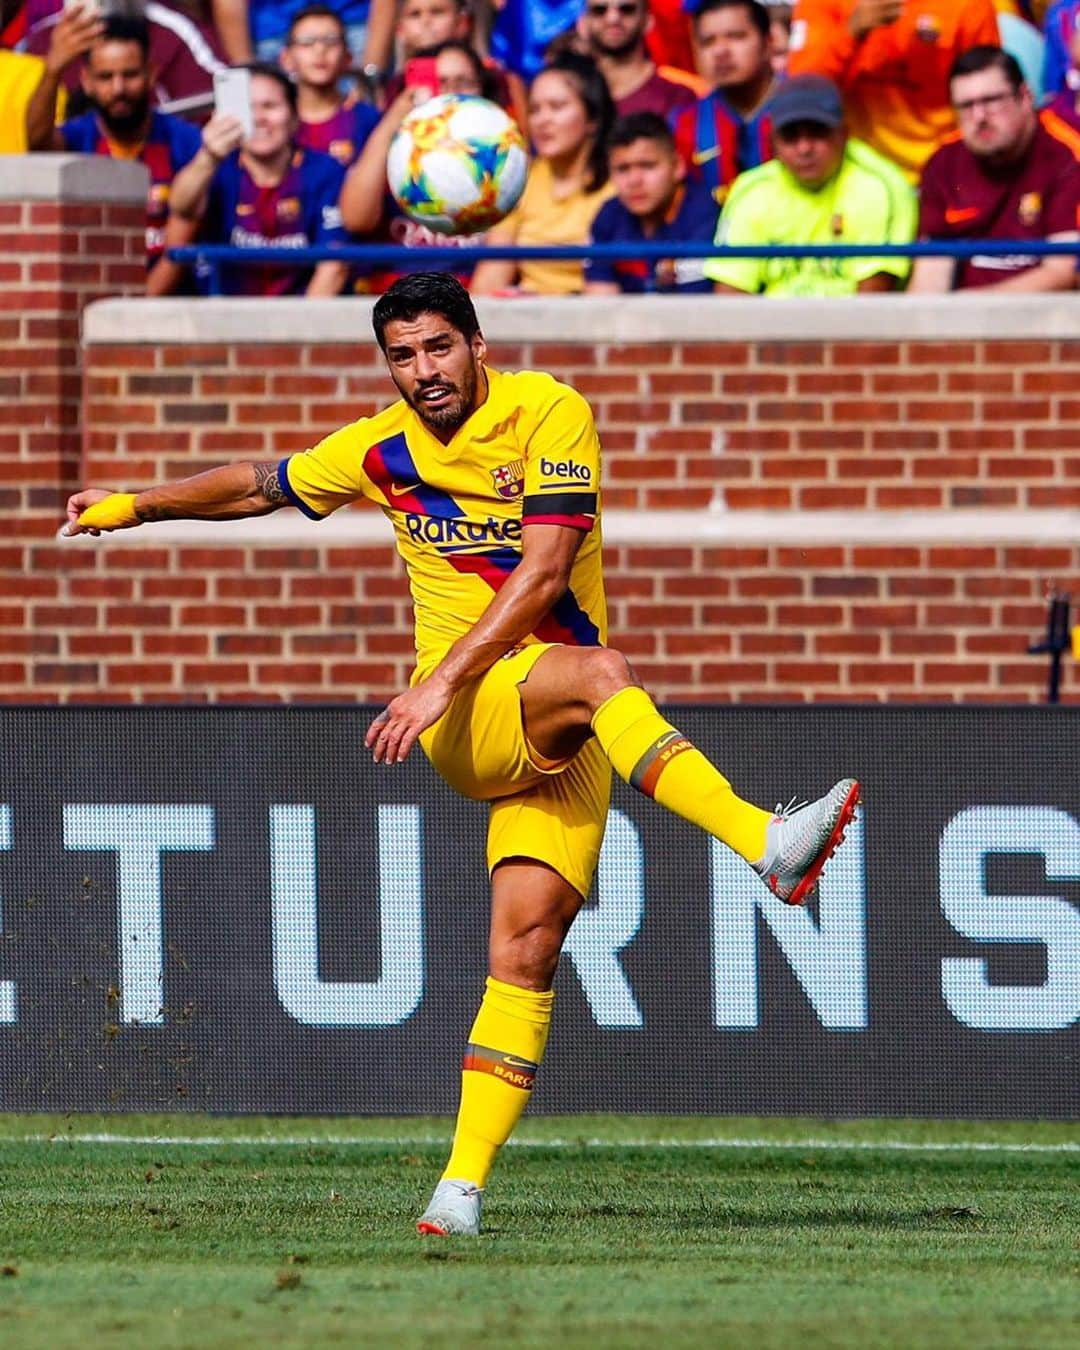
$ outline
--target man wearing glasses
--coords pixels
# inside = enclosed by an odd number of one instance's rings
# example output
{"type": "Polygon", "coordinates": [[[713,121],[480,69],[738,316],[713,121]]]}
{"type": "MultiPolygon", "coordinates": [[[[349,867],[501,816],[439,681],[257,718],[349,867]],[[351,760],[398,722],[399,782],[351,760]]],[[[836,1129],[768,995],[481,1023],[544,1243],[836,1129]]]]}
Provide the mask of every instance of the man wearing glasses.
{"type": "Polygon", "coordinates": [[[645,37],[649,16],[646,0],[588,0],[577,26],[606,82],[620,117],[649,111],[669,119],[681,109],[695,103],[698,93],[704,93],[706,88],[687,73],[668,68],[659,71],[647,52],[645,37]]]}
{"type": "MultiPolygon", "coordinates": [[[[1073,148],[1041,122],[1017,61],[999,47],[986,45],[965,51],[953,64],[948,83],[961,135],[938,149],[925,166],[921,186],[920,237],[930,240],[981,239],[1077,241],[1080,222],[1080,168],[1073,148]]],[[[1020,252],[1004,256],[976,256],[969,259],[926,257],[917,260],[910,289],[921,293],[975,287],[1006,292],[1060,291],[1075,287],[1077,255],[1038,257],[1020,252]]]]}

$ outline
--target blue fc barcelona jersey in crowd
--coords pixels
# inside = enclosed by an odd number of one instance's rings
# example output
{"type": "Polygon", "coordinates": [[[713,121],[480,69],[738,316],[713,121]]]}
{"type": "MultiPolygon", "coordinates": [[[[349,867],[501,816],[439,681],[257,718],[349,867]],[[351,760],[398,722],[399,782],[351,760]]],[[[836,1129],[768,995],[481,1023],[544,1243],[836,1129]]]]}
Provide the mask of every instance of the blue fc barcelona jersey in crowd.
{"type": "Polygon", "coordinates": [[[1066,87],[1067,75],[1073,63],[1069,52],[1070,40],[1080,24],[1080,0],[1055,0],[1046,13],[1044,23],[1045,44],[1043,74],[1043,89],[1045,94],[1051,97],[1066,87]]]}
{"type": "Polygon", "coordinates": [[[93,111],[63,123],[59,130],[67,148],[72,153],[94,154],[140,162],[147,166],[150,176],[147,204],[146,227],[147,261],[151,264],[160,256],[164,245],[164,230],[169,208],[169,195],[173,178],[195,155],[201,144],[200,129],[177,117],[152,110],[146,139],[139,146],[121,146],[110,140],[102,123],[93,111]]]}
{"type": "MultiPolygon", "coordinates": [[[[639,220],[616,198],[610,198],[599,210],[592,226],[592,242],[596,244],[622,243],[714,241],[719,208],[708,190],[700,183],[689,181],[678,188],[666,217],[652,236],[646,236],[639,220]]],[[[678,290],[682,292],[712,292],[712,283],[701,274],[700,269],[689,269],[690,280],[678,280],[675,267],[665,265],[659,272],[656,260],[628,258],[615,261],[587,260],[584,265],[586,282],[616,283],[624,293],[678,290]]]]}
{"type": "MultiPolygon", "coordinates": [[[[281,182],[275,187],[259,187],[243,165],[238,151],[222,162],[212,178],[201,237],[206,242],[228,244],[238,248],[297,248],[347,242],[347,235],[342,226],[338,203],[345,171],[332,157],[298,147],[281,182]]],[[[263,265],[222,267],[222,288],[225,294],[266,296],[303,293],[314,269],[263,265]]]]}
{"type": "Polygon", "coordinates": [[[297,143],[305,148],[329,155],[346,168],[356,160],[379,119],[379,113],[369,104],[359,102],[350,108],[342,107],[330,118],[321,122],[300,121],[296,137],[297,143]]]}
{"type": "Polygon", "coordinates": [[[717,90],[695,103],[679,112],[672,122],[677,148],[692,175],[705,184],[718,203],[722,203],[728,188],[738,174],[772,159],[771,119],[764,106],[745,121],[717,90]]]}

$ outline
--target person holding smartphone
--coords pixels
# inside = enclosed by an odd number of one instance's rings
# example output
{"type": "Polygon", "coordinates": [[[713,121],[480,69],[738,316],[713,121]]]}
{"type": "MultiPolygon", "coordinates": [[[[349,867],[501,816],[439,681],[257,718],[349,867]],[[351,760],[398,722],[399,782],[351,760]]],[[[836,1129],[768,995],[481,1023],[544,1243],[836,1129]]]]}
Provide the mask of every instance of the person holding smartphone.
{"type": "Polygon", "coordinates": [[[175,176],[195,157],[200,145],[199,129],[191,124],[151,107],[153,74],[149,58],[149,37],[144,23],[118,14],[102,19],[96,8],[69,7],[55,26],[43,76],[26,109],[26,141],[30,151],[74,152],[140,161],[150,173],[146,223],[148,294],[167,294],[179,280],[179,270],[163,256],[170,193],[175,176]],[[84,56],[80,80],[91,109],[57,126],[54,117],[66,70],[84,56]]]}
{"type": "MultiPolygon", "coordinates": [[[[396,244],[418,248],[417,271],[451,270],[463,281],[470,270],[457,265],[452,254],[457,246],[481,243],[484,235],[452,236],[439,234],[404,214],[387,189],[386,166],[390,143],[407,114],[415,107],[440,93],[492,98],[492,75],[474,49],[464,41],[451,40],[415,55],[406,63],[404,87],[384,114],[346,178],[341,200],[343,226],[366,242],[396,244]]],[[[381,293],[399,277],[414,269],[401,267],[390,270],[379,268],[357,273],[356,288],[364,293],[381,293]]]]}
{"type": "MultiPolygon", "coordinates": [[[[179,222],[198,223],[202,240],[241,248],[302,247],[345,242],[338,205],[344,170],[332,157],[297,145],[297,90],[278,67],[255,62],[249,67],[252,132],[245,138],[242,120],[228,112],[217,112],[203,128],[200,150],[174,184],[171,213],[179,222]]],[[[226,266],[222,270],[222,288],[227,295],[338,295],[349,273],[346,263],[328,259],[309,269],[266,264],[226,266]]]]}

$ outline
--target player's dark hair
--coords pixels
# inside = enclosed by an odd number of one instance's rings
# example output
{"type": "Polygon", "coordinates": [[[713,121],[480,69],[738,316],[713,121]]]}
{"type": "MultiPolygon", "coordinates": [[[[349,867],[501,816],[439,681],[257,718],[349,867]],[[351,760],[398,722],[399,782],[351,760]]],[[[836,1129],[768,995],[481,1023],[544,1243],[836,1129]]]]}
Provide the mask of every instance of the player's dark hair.
{"type": "Polygon", "coordinates": [[[255,61],[239,67],[248,70],[252,76],[261,76],[269,79],[277,83],[284,93],[292,112],[295,116],[298,111],[298,92],[296,86],[286,73],[273,63],[261,61],[255,61]]]}
{"type": "Polygon", "coordinates": [[[377,300],[373,310],[372,321],[376,338],[381,350],[386,351],[385,330],[390,322],[403,320],[409,322],[426,313],[437,313],[460,332],[469,343],[481,329],[470,294],[452,274],[439,272],[420,272],[401,277],[377,300]]]}
{"type": "Polygon", "coordinates": [[[594,126],[593,141],[587,161],[588,176],[585,185],[586,192],[594,192],[605,184],[608,177],[607,154],[607,139],[615,120],[615,108],[606,81],[594,61],[589,57],[570,51],[564,51],[547,63],[534,79],[552,71],[564,74],[575,89],[585,107],[587,119],[594,126]]]}
{"type": "Polygon", "coordinates": [[[659,114],[649,111],[643,111],[623,116],[617,120],[607,140],[608,151],[629,146],[639,140],[649,140],[662,145],[671,152],[675,151],[675,139],[668,123],[659,114]]]}
{"type": "Polygon", "coordinates": [[[145,62],[149,55],[150,42],[148,26],[143,19],[125,13],[114,13],[105,17],[101,35],[95,45],[105,42],[129,42],[139,45],[145,62]]]}
{"type": "Polygon", "coordinates": [[[995,68],[1002,71],[1015,94],[1025,83],[1024,75],[1020,65],[1014,56],[1000,47],[990,44],[982,44],[970,48],[959,54],[954,61],[949,72],[948,79],[950,83],[956,78],[983,72],[995,68]]]}
{"type": "Polygon", "coordinates": [[[308,18],[322,18],[332,20],[338,27],[342,40],[347,43],[347,32],[345,24],[340,15],[335,10],[324,4],[310,4],[299,10],[293,17],[288,27],[286,39],[286,44],[292,43],[297,26],[308,18]]]}
{"type": "Polygon", "coordinates": [[[426,47],[414,53],[414,58],[436,58],[442,53],[449,50],[459,52],[467,58],[474,71],[480,91],[480,96],[498,103],[495,75],[474,47],[464,40],[456,39],[448,39],[441,43],[426,47]]]}
{"type": "Polygon", "coordinates": [[[694,8],[691,17],[695,28],[704,15],[730,8],[742,8],[746,10],[753,25],[764,39],[770,36],[771,23],[769,12],[765,5],[756,0],[703,0],[694,8]]]}

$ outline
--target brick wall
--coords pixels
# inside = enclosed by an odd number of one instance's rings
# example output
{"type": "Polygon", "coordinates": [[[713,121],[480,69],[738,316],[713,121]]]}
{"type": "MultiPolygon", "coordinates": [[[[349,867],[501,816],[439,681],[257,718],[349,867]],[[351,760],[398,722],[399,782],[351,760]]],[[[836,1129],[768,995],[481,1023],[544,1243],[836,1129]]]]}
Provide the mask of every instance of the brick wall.
{"type": "MultiPolygon", "coordinates": [[[[514,303],[483,313],[495,364],[540,366],[570,380],[595,403],[606,450],[605,492],[612,633],[656,695],[672,700],[1040,701],[1046,663],[1024,653],[1044,624],[1044,590],[1054,580],[1080,594],[1078,534],[1080,314],[1072,304],[1058,317],[1020,302],[1002,339],[979,317],[866,299],[850,324],[804,305],[797,323],[784,308],[709,300],[674,310],[514,303]]],[[[0,567],[28,583],[0,611],[0,638],[29,633],[36,649],[0,664],[0,698],[51,701],[382,700],[403,685],[411,660],[407,590],[380,514],[361,507],[314,526],[290,511],[238,526],[160,526],[97,542],[13,544],[0,552],[0,567]]],[[[132,488],[238,457],[279,457],[386,403],[391,388],[368,339],[366,302],[104,305],[91,310],[86,353],[84,481],[132,488]]]]}

